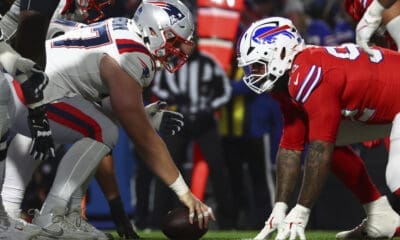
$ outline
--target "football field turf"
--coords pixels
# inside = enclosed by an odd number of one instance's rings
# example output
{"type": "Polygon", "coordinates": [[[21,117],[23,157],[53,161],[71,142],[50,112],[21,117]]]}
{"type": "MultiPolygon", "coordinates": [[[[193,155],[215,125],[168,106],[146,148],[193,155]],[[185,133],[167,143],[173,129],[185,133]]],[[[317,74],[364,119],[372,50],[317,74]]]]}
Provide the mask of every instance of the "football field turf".
{"type": "MultiPolygon", "coordinates": [[[[257,232],[255,231],[208,231],[201,240],[244,240],[250,239],[255,236],[256,236],[257,232]]],[[[334,240],[335,238],[336,231],[307,231],[306,234],[307,240],[334,240]]],[[[158,240],[167,239],[161,231],[154,231],[148,232],[138,231],[139,235],[144,239],[151,239],[158,240]]],[[[114,236],[117,237],[118,235],[114,232],[114,236]]],[[[400,238],[393,238],[399,240],[400,238]]],[[[117,239],[119,238],[114,238],[117,239]]]]}

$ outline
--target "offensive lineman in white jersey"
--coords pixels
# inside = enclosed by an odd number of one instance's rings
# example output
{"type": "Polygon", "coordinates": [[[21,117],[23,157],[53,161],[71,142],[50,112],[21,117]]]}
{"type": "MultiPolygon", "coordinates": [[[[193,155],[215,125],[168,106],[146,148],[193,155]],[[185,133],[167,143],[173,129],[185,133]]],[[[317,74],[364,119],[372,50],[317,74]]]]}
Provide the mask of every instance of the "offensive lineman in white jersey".
{"type": "MultiPolygon", "coordinates": [[[[201,224],[207,224],[210,216],[214,218],[209,208],[194,197],[188,189],[181,176],[172,161],[162,141],[151,127],[144,112],[141,93],[143,87],[148,86],[154,74],[155,68],[155,60],[171,71],[176,71],[186,60],[192,44],[190,40],[193,30],[193,25],[189,11],[181,2],[164,1],[142,3],[135,15],[135,21],[123,18],[111,19],[103,23],[96,24],[86,28],[70,32],[47,43],[47,59],[59,59],[59,61],[48,61],[47,70],[51,80],[48,90],[45,95],[45,102],[59,100],[66,96],[81,101],[86,101],[82,97],[90,101],[98,101],[109,94],[114,111],[127,132],[132,139],[145,160],[160,178],[174,190],[185,205],[189,207],[191,219],[196,211],[201,224]],[[67,58],[73,55],[75,59],[67,58]]],[[[50,231],[57,232],[53,219],[66,213],[59,210],[66,206],[72,193],[83,183],[87,182],[99,160],[110,151],[111,147],[94,139],[84,138],[75,144],[62,160],[67,166],[63,166],[63,173],[58,172],[54,183],[40,213],[35,216],[34,222],[50,231]],[[65,185],[68,178],[77,179],[71,184],[65,185]],[[80,156],[79,160],[74,156],[80,156]]],[[[89,109],[95,107],[87,103],[89,109]]]]}
{"type": "MultiPolygon", "coordinates": [[[[88,23],[97,21],[101,18],[108,18],[107,14],[121,16],[134,13],[122,1],[110,3],[112,1],[97,2],[89,0],[61,0],[57,9],[54,13],[53,20],[49,27],[48,36],[48,40],[78,27],[88,26],[85,24],[63,20],[66,19],[88,23]],[[114,11],[102,11],[107,6],[114,11]],[[90,17],[87,13],[90,12],[90,17]]],[[[20,209],[26,186],[27,186],[35,169],[27,164],[29,157],[26,152],[31,142],[30,138],[26,138],[18,136],[13,139],[8,150],[8,154],[6,166],[6,172],[2,194],[3,202],[5,209],[12,218],[20,218],[20,209]],[[28,169],[22,175],[20,169],[28,169]],[[16,155],[21,159],[15,159],[16,155]]],[[[110,208],[111,216],[116,226],[116,229],[120,237],[133,238],[138,238],[127,215],[121,199],[115,174],[113,167],[113,158],[111,154],[107,154],[100,163],[95,175],[96,179],[106,198],[110,208]]],[[[153,115],[150,119],[156,119],[161,117],[162,121],[158,121],[158,131],[164,134],[174,134],[183,124],[182,120],[183,116],[174,112],[159,109],[166,104],[159,103],[146,106],[146,110],[153,110],[153,115]]],[[[5,39],[10,41],[14,39],[15,32],[18,26],[18,20],[20,13],[20,0],[15,0],[12,6],[4,17],[0,22],[0,27],[6,30],[4,35],[5,39]]],[[[81,224],[73,218],[66,219],[71,222],[79,228],[83,228],[81,224]]],[[[74,142],[78,139],[72,138],[70,139],[63,139],[67,142],[74,142]]],[[[72,199],[77,198],[73,194],[72,199]]]]}

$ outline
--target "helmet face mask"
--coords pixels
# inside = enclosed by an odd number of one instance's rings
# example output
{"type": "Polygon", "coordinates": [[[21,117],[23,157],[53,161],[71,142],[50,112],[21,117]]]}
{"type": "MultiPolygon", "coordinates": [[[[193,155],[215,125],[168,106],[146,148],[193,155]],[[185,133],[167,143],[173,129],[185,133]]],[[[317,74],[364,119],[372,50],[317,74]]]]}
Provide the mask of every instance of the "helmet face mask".
{"type": "Polygon", "coordinates": [[[180,37],[171,30],[163,32],[164,36],[166,40],[164,46],[160,47],[161,48],[155,50],[155,56],[160,63],[164,66],[165,69],[173,73],[177,71],[181,66],[187,62],[188,58],[194,49],[195,45],[192,41],[184,39],[180,37]]]}
{"type": "Polygon", "coordinates": [[[304,49],[304,41],[291,21],[285,18],[277,17],[273,17],[257,21],[250,26],[243,34],[238,43],[238,47],[237,51],[238,55],[238,66],[243,67],[245,74],[243,79],[247,86],[255,92],[259,94],[267,91],[271,91],[276,83],[291,67],[293,60],[297,53],[304,49]]]}
{"type": "Polygon", "coordinates": [[[85,19],[85,20],[88,24],[92,23],[97,22],[105,17],[103,10],[106,6],[109,6],[113,4],[112,1],[114,0],[79,0],[78,4],[81,12],[85,19]]]}
{"type": "Polygon", "coordinates": [[[243,68],[245,75],[243,78],[243,80],[250,89],[259,94],[265,91],[264,88],[268,87],[270,85],[269,82],[268,68],[268,64],[266,61],[260,60],[247,65],[244,65],[243,68]]]}
{"type": "Polygon", "coordinates": [[[167,70],[171,72],[177,71],[187,60],[194,47],[193,37],[194,25],[190,11],[185,5],[178,0],[150,0],[148,1],[143,1],[135,13],[134,18],[144,40],[146,46],[160,64],[167,70]]]}

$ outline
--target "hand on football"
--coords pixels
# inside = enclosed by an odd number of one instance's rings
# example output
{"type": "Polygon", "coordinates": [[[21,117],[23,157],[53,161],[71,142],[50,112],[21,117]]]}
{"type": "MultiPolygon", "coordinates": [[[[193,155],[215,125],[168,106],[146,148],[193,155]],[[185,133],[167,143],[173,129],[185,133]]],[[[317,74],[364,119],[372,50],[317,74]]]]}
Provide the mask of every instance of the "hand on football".
{"type": "Polygon", "coordinates": [[[260,240],[269,239],[271,236],[278,228],[283,221],[286,215],[287,205],[286,203],[282,202],[276,202],[273,210],[265,224],[264,228],[260,231],[254,239],[255,240],[260,240]]]}
{"type": "Polygon", "coordinates": [[[164,110],[167,106],[166,102],[161,101],[157,101],[146,106],[145,110],[148,116],[153,127],[162,134],[169,135],[174,135],[180,131],[184,125],[184,118],[181,113],[172,111],[164,110]]]}
{"type": "Polygon", "coordinates": [[[289,213],[281,224],[278,229],[278,233],[276,239],[277,240],[284,240],[288,238],[291,240],[294,240],[298,238],[301,240],[306,240],[305,233],[305,228],[308,222],[310,211],[311,210],[301,205],[297,204],[289,213]]]}
{"type": "Polygon", "coordinates": [[[204,228],[208,228],[208,225],[210,218],[215,221],[216,219],[213,212],[212,208],[201,202],[198,198],[193,195],[191,191],[188,191],[188,192],[179,197],[181,202],[186,205],[189,209],[189,222],[193,224],[193,218],[197,216],[199,227],[201,230],[204,226],[204,228]]]}

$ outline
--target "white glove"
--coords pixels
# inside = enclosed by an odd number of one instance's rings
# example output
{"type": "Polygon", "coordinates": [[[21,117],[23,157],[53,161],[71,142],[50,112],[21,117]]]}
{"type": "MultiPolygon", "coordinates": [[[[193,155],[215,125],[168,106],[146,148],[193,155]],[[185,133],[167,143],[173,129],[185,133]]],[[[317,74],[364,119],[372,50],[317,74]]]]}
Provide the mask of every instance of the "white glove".
{"type": "Polygon", "coordinates": [[[385,8],[380,4],[378,0],[374,0],[367,9],[362,18],[357,25],[356,30],[356,43],[366,52],[371,56],[371,61],[373,61],[381,56],[376,56],[380,52],[377,50],[371,49],[368,44],[371,38],[374,33],[378,28],[382,20],[382,12],[385,8]]]}
{"type": "Polygon", "coordinates": [[[284,240],[288,238],[288,236],[290,240],[294,240],[298,237],[302,240],[306,240],[305,233],[305,228],[308,222],[310,213],[310,209],[307,208],[301,205],[297,204],[289,213],[286,217],[281,225],[279,226],[277,235],[276,240],[284,240]]]}
{"type": "Polygon", "coordinates": [[[255,240],[262,240],[270,238],[273,232],[278,229],[279,226],[283,221],[285,217],[286,213],[288,207],[286,203],[282,202],[276,202],[272,211],[268,219],[265,223],[265,224],[264,228],[260,231],[254,239],[255,240]]]}
{"type": "Polygon", "coordinates": [[[174,135],[181,130],[184,125],[184,118],[182,114],[178,112],[163,110],[167,105],[166,102],[158,101],[145,106],[145,110],[153,127],[158,131],[163,134],[170,135],[174,135]]]}

